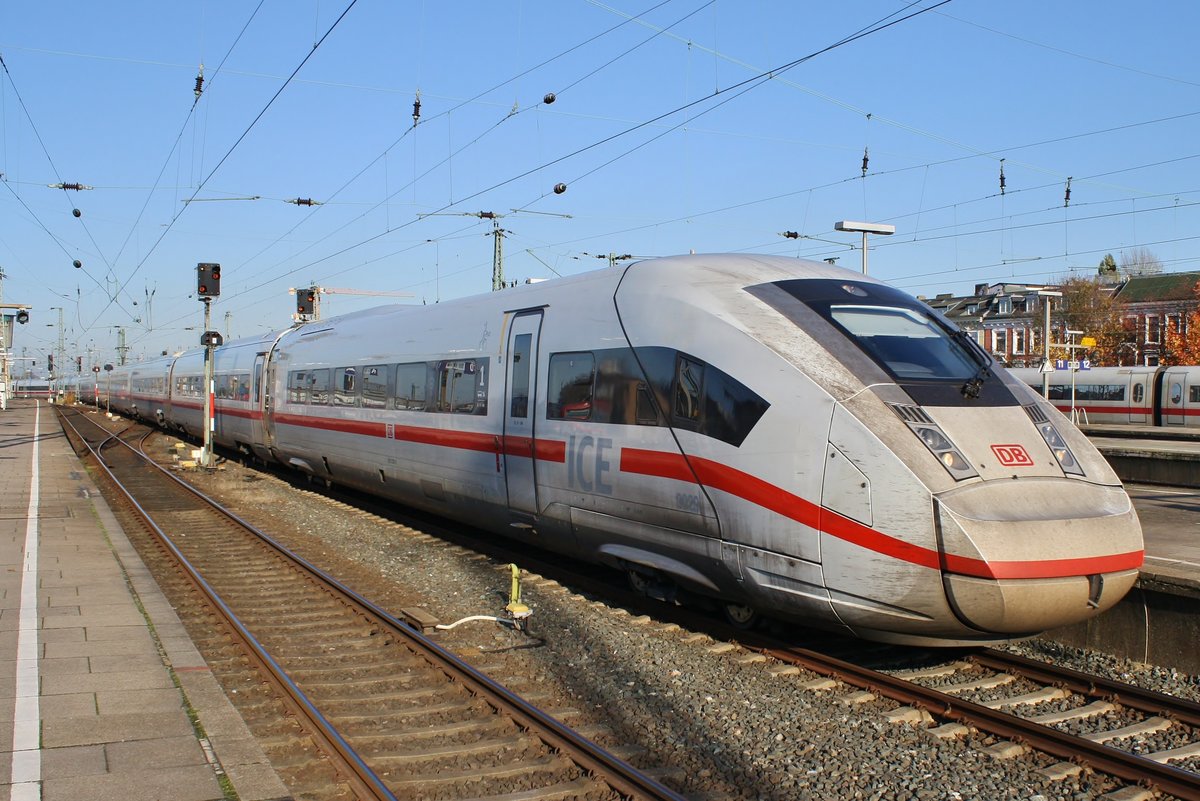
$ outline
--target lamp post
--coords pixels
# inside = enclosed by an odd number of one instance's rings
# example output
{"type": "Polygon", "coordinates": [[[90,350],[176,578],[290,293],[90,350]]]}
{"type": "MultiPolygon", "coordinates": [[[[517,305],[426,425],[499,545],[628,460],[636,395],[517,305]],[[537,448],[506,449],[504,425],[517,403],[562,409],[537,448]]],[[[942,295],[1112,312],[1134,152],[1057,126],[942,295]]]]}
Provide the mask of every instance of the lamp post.
{"type": "Polygon", "coordinates": [[[891,235],[895,233],[896,229],[894,225],[863,222],[847,221],[846,220],[835,222],[834,227],[836,231],[857,232],[862,233],[862,271],[864,275],[868,274],[868,251],[867,242],[868,234],[891,235]]]}
{"type": "Polygon", "coordinates": [[[1042,368],[1043,397],[1048,400],[1049,392],[1049,376],[1052,371],[1050,364],[1050,319],[1052,302],[1050,298],[1057,297],[1061,298],[1063,293],[1059,291],[1039,289],[1037,295],[1043,298],[1044,312],[1043,341],[1044,347],[1044,358],[1042,368]]]}

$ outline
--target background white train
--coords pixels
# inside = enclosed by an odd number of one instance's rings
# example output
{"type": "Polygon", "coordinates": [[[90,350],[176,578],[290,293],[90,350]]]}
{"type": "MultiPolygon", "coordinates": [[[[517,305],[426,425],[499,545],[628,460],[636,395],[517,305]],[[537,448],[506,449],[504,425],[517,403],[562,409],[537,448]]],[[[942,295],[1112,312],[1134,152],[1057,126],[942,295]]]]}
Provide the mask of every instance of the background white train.
{"type": "MultiPolygon", "coordinates": [[[[676,588],[717,598],[734,620],[748,621],[757,610],[889,641],[942,644],[1007,640],[1086,619],[1114,605],[1133,584],[1143,558],[1141,530],[1130,500],[1104,459],[1057,411],[924,304],[873,279],[828,264],[752,255],[696,255],[652,260],[432,306],[388,306],[224,345],[215,351],[216,443],[548,548],[623,568],[637,587],[668,596],[676,588]]],[[[83,382],[78,393],[195,436],[202,434],[203,350],[125,367],[83,382]]]]}
{"type": "MultiPolygon", "coordinates": [[[[1076,371],[1055,371],[1049,374],[1049,399],[1062,413],[1070,415],[1074,407],[1077,423],[1145,425],[1150,426],[1200,426],[1200,366],[1159,366],[1155,367],[1102,367],[1076,371]]],[[[1043,386],[1042,373],[1035,368],[1022,368],[1009,371],[1040,392],[1043,386]]]]}

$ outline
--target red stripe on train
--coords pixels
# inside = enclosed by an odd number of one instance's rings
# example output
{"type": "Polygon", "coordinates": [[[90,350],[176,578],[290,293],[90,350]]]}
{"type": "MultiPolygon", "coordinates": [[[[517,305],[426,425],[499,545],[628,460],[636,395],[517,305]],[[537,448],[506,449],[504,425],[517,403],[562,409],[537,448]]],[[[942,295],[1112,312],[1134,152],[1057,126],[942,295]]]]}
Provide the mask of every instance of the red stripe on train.
{"type": "Polygon", "coordinates": [[[1052,578],[1111,572],[1138,568],[1143,564],[1144,551],[1070,559],[990,562],[980,559],[947,554],[912,544],[866,526],[745,473],[712,460],[637,449],[622,449],[620,465],[622,471],[691,482],[699,479],[700,483],[743,499],[842,540],[890,557],[932,569],[941,569],[943,557],[946,571],[963,575],[991,579],[1017,579],[1052,578]]]}

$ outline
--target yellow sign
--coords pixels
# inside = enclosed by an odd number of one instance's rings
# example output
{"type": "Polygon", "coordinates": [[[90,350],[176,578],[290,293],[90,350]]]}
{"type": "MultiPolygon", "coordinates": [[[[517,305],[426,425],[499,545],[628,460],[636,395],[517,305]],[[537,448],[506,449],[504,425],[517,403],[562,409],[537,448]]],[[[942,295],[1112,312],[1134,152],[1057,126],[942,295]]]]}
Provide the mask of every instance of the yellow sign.
{"type": "Polygon", "coordinates": [[[1089,336],[1081,337],[1080,344],[1085,347],[1095,347],[1097,343],[1095,338],[1089,336]]]}

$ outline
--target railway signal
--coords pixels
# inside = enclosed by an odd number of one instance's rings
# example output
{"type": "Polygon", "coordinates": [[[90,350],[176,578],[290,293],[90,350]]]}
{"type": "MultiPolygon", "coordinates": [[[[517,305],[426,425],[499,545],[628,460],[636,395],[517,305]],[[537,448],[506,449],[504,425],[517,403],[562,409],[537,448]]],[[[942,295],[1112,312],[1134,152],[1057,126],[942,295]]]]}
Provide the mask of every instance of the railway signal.
{"type": "Polygon", "coordinates": [[[203,298],[216,297],[220,295],[220,264],[212,263],[197,263],[197,295],[203,298]]]}
{"type": "Polygon", "coordinates": [[[208,468],[214,464],[213,453],[213,433],[215,425],[214,368],[214,348],[222,345],[222,336],[210,328],[212,298],[220,295],[220,263],[197,263],[197,296],[204,304],[204,332],[200,342],[204,346],[203,441],[200,462],[203,467],[208,468]]]}
{"type": "Polygon", "coordinates": [[[297,290],[296,294],[297,298],[297,314],[304,316],[312,316],[315,312],[316,299],[318,288],[316,287],[305,289],[297,290]]]}

